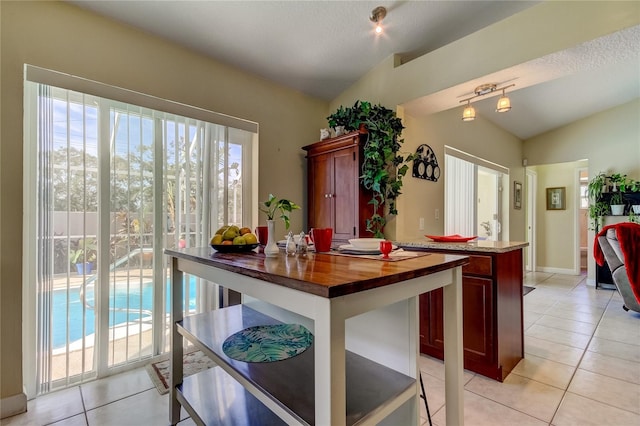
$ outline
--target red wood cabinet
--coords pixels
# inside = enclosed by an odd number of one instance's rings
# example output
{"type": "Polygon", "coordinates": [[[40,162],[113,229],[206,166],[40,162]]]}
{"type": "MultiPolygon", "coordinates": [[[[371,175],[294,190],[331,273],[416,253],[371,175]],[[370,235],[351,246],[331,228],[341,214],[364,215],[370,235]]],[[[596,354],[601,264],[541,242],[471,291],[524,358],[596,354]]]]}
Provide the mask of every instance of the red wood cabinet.
{"type": "Polygon", "coordinates": [[[355,132],[344,135],[320,141],[302,148],[307,151],[308,171],[308,202],[307,211],[309,228],[333,228],[333,239],[337,241],[345,241],[351,238],[373,236],[366,232],[366,218],[371,215],[367,203],[372,197],[359,183],[362,143],[366,135],[355,132]]]}
{"type": "MultiPolygon", "coordinates": [[[[462,268],[463,302],[463,326],[464,368],[502,382],[524,355],[522,307],[522,249],[501,253],[471,254],[467,251],[446,251],[450,253],[469,255],[470,263],[462,268]]],[[[420,295],[420,349],[422,353],[443,359],[442,289],[420,295]]]]}

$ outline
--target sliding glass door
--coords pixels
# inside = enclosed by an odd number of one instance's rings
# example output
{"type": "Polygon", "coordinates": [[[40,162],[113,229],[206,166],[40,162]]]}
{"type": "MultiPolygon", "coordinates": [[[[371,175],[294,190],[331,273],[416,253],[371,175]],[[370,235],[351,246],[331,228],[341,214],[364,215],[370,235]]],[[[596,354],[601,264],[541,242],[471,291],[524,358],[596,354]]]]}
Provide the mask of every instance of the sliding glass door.
{"type": "MultiPolygon", "coordinates": [[[[25,294],[29,297],[27,311],[33,318],[26,359],[35,361],[33,395],[130,368],[168,349],[169,316],[168,265],[163,254],[163,247],[206,246],[213,231],[225,223],[237,224],[252,223],[251,162],[255,147],[255,134],[226,126],[37,83],[27,82],[28,111],[25,118],[28,127],[25,152],[29,159],[24,173],[29,174],[25,205],[31,206],[28,250],[33,255],[25,258],[25,294]]],[[[186,276],[184,309],[188,312],[209,310],[217,306],[217,287],[186,276]]]]}

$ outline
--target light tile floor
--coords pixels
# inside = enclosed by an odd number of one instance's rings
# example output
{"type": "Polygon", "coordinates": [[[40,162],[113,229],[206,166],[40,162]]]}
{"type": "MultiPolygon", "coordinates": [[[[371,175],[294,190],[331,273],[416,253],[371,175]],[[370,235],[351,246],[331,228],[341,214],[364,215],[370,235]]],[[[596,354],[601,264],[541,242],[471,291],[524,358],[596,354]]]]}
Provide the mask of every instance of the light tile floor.
{"type": "MultiPolygon", "coordinates": [[[[502,384],[465,370],[465,425],[555,425],[595,425],[640,426],[640,314],[623,311],[621,298],[615,291],[596,289],[585,284],[585,277],[532,272],[525,277],[525,284],[537,288],[524,297],[525,357],[502,384]]],[[[159,395],[143,368],[43,396],[28,402],[28,413],[1,420],[0,425],[115,426],[167,425],[169,395],[159,395]]],[[[443,426],[446,422],[444,406],[444,370],[442,361],[423,356],[420,363],[434,425],[443,426]]],[[[427,424],[425,408],[421,401],[422,424],[427,424]]],[[[185,413],[181,425],[194,425],[185,413]]]]}

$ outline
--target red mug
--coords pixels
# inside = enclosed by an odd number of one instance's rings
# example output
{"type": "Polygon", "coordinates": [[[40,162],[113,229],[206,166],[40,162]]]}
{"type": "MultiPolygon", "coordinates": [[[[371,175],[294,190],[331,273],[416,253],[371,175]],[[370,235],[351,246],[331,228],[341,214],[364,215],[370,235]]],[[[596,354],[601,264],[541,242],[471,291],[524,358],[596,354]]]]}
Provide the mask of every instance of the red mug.
{"type": "Polygon", "coordinates": [[[326,252],[330,251],[332,242],[332,228],[314,228],[311,232],[312,238],[314,242],[315,250],[317,252],[326,252]]]}
{"type": "Polygon", "coordinates": [[[255,231],[258,237],[259,243],[264,246],[267,244],[268,238],[268,227],[266,226],[258,226],[255,231]]]}

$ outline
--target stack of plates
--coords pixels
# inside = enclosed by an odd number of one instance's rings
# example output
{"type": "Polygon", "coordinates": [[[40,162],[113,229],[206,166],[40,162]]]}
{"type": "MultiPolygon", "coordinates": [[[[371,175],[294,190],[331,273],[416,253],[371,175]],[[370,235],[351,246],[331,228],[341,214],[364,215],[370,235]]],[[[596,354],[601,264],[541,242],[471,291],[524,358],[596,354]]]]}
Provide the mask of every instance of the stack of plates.
{"type": "MultiPolygon", "coordinates": [[[[381,253],[379,249],[379,243],[383,239],[374,239],[378,241],[375,247],[372,242],[367,245],[362,243],[356,242],[356,244],[353,244],[353,240],[349,240],[351,244],[343,245],[339,246],[338,249],[339,252],[347,254],[376,255],[381,253]]],[[[396,250],[398,248],[396,245],[392,245],[392,250],[396,250]]],[[[373,239],[365,239],[368,240],[375,240],[373,239]]],[[[363,238],[359,240],[364,240],[363,238]]]]}

